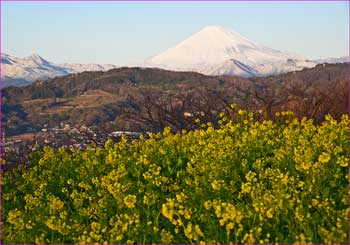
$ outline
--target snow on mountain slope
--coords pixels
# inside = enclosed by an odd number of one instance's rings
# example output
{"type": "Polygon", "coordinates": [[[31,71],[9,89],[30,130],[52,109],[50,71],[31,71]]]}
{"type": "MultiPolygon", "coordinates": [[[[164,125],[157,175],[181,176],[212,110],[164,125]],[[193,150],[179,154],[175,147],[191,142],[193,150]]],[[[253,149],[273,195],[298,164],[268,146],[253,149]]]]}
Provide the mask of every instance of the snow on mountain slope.
{"type": "Polygon", "coordinates": [[[319,64],[326,63],[332,64],[337,63],[345,63],[350,62],[350,57],[348,56],[344,56],[342,57],[337,58],[333,58],[317,59],[313,61],[317,63],[319,64]]]}
{"type": "Polygon", "coordinates": [[[165,68],[175,70],[184,70],[197,71],[209,75],[229,74],[233,75],[256,76],[275,74],[283,72],[302,69],[304,67],[311,67],[317,64],[307,60],[295,54],[287,52],[283,52],[269,48],[248,39],[235,32],[220,26],[208,26],[180,43],[174,47],[170,48],[164,52],[144,61],[140,66],[165,68]],[[241,69],[237,62],[249,68],[248,74],[241,69]],[[294,60],[295,64],[288,63],[288,60],[294,60]]]}
{"type": "Polygon", "coordinates": [[[62,64],[59,65],[69,71],[69,73],[78,73],[86,71],[106,71],[115,68],[119,67],[118,66],[109,64],[102,65],[96,64],[82,64],[74,63],[72,64],[66,63],[62,64]]]}
{"type": "Polygon", "coordinates": [[[289,59],[283,62],[275,63],[260,64],[252,67],[259,72],[254,75],[259,76],[274,75],[288,72],[301,70],[304,68],[311,68],[318,64],[314,62],[306,60],[301,60],[289,59]]]}
{"type": "Polygon", "coordinates": [[[59,76],[69,74],[66,70],[61,67],[51,64],[47,61],[38,55],[34,54],[30,56],[23,58],[19,58],[3,54],[2,53],[2,75],[8,77],[15,79],[24,79],[28,81],[33,81],[37,79],[45,79],[49,77],[59,76]]]}
{"type": "MultiPolygon", "coordinates": [[[[190,71],[199,72],[208,75],[232,75],[246,77],[273,75],[313,67],[319,63],[340,63],[349,61],[349,57],[322,59],[311,61],[292,53],[287,52],[283,52],[269,48],[250,40],[235,32],[226,28],[219,26],[208,26],[171,48],[140,63],[134,63],[130,66],[153,67],[178,71],[190,71]]],[[[45,79],[72,73],[77,73],[85,71],[104,71],[118,67],[114,65],[82,64],[57,64],[50,62],[35,54],[25,58],[19,58],[10,56],[6,54],[1,54],[3,87],[11,84],[20,85],[27,84],[38,79],[45,79]]]]}
{"type": "Polygon", "coordinates": [[[118,67],[113,65],[81,64],[55,64],[48,61],[36,54],[33,54],[27,57],[23,58],[19,58],[11,56],[7,54],[1,54],[2,72],[3,87],[9,86],[13,84],[16,86],[25,85],[38,79],[46,79],[54,77],[66,75],[72,73],[77,73],[85,71],[104,71],[118,67]],[[16,81],[15,83],[12,81],[16,81]]]}
{"type": "Polygon", "coordinates": [[[230,76],[234,75],[235,76],[248,77],[252,77],[256,75],[256,71],[255,69],[236,60],[232,59],[230,59],[217,66],[211,71],[210,72],[211,75],[226,75],[230,76]]]}
{"type": "Polygon", "coordinates": [[[267,48],[244,37],[237,33],[223,27],[217,26],[208,26],[177,45],[160,54],[155,56],[147,61],[153,64],[164,64],[181,67],[183,65],[202,63],[219,63],[224,62],[230,59],[234,59],[249,65],[259,63],[269,63],[273,62],[284,61],[289,58],[299,59],[296,55],[282,52],[267,48]]]}

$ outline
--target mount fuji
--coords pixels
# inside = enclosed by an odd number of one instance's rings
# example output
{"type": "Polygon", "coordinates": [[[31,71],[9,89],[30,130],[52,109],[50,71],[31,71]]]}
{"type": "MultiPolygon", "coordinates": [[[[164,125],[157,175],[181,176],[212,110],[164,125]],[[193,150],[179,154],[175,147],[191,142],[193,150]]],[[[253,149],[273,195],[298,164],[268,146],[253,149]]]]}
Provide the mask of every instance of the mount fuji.
{"type": "MultiPolygon", "coordinates": [[[[175,46],[170,48],[164,52],[138,63],[129,64],[129,66],[150,67],[158,68],[177,71],[193,71],[209,75],[223,75],[249,77],[273,75],[310,68],[322,63],[341,63],[350,61],[350,57],[320,59],[311,61],[292,53],[275,50],[264,46],[256,42],[252,41],[236,32],[221,26],[207,26],[175,46]]],[[[85,71],[104,71],[119,67],[115,65],[81,64],[56,64],[48,61],[36,54],[23,58],[18,58],[5,54],[1,54],[1,63],[2,87],[11,86],[20,86],[27,85],[38,79],[46,79],[66,75],[72,73],[79,73],[85,71]]]]}
{"type": "Polygon", "coordinates": [[[220,26],[208,26],[171,48],[142,62],[139,66],[151,67],[155,67],[173,70],[190,71],[194,71],[209,75],[236,75],[245,77],[262,76],[298,70],[308,67],[314,67],[317,63],[306,59],[293,53],[283,52],[266,47],[258,43],[254,42],[231,30],[220,26]]]}

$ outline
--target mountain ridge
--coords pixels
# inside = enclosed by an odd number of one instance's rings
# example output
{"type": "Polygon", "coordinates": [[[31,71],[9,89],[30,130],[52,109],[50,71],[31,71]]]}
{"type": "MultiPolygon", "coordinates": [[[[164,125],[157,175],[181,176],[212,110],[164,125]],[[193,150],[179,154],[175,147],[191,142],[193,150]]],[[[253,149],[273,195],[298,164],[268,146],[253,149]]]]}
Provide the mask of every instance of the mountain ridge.
{"type": "MultiPolygon", "coordinates": [[[[310,60],[289,52],[275,50],[260,44],[247,38],[232,30],[221,26],[213,25],[204,28],[184,40],[176,45],[139,63],[134,63],[127,67],[134,67],[157,68],[175,71],[194,72],[215,76],[219,75],[240,76],[248,78],[275,75],[288,72],[301,70],[305,68],[311,68],[321,63],[341,63],[350,61],[348,56],[337,58],[330,58],[310,60]]],[[[67,63],[59,64],[48,61],[37,54],[33,54],[23,58],[19,58],[2,53],[1,57],[2,69],[2,87],[13,86],[24,86],[29,84],[36,80],[44,80],[59,76],[87,71],[106,71],[120,66],[110,64],[103,65],[97,64],[71,64],[67,63]]]]}
{"type": "Polygon", "coordinates": [[[105,71],[111,69],[116,68],[119,66],[109,64],[105,65],[93,64],[67,64],[69,63],[58,64],[51,62],[43,58],[37,54],[32,54],[26,57],[22,58],[15,57],[4,53],[1,54],[2,72],[2,87],[5,87],[13,85],[16,86],[24,86],[29,84],[37,80],[44,80],[55,77],[62,76],[74,73],[79,73],[85,71],[105,71]]]}
{"type": "MultiPolygon", "coordinates": [[[[40,131],[44,124],[48,124],[53,127],[61,122],[63,123],[107,127],[114,130],[118,127],[124,127],[123,117],[129,115],[129,109],[136,109],[136,115],[140,115],[137,108],[147,107],[149,103],[158,102],[163,106],[172,101],[177,105],[181,105],[178,100],[187,100],[186,104],[190,107],[205,104],[218,111],[218,107],[231,101],[240,106],[249,106],[257,110],[263,108],[272,116],[275,111],[288,110],[298,112],[300,116],[312,116],[319,121],[324,117],[323,110],[326,114],[331,111],[339,116],[344,112],[346,113],[348,104],[348,85],[347,81],[348,69],[348,64],[327,64],[300,71],[287,73],[276,76],[249,78],[245,78],[233,76],[208,76],[193,72],[179,72],[149,68],[136,68],[122,67],[103,72],[86,72],[58,77],[44,81],[37,81],[26,87],[10,87],[2,89],[3,113],[3,125],[7,134],[23,133],[33,129],[40,131]],[[219,104],[211,103],[217,99],[222,100],[219,104]],[[149,100],[143,101],[147,96],[151,96],[149,100]],[[313,115],[317,107],[317,116],[313,115]]],[[[187,111],[186,107],[178,116],[182,118],[187,111]]],[[[150,115],[159,115],[158,107],[150,115]]],[[[211,109],[204,107],[209,114],[211,109]]],[[[118,128],[123,131],[131,128],[118,128]]],[[[196,108],[194,112],[203,110],[196,108]]],[[[145,110],[143,116],[148,114],[145,110]]],[[[238,64],[235,60],[231,63],[238,64]]]]}

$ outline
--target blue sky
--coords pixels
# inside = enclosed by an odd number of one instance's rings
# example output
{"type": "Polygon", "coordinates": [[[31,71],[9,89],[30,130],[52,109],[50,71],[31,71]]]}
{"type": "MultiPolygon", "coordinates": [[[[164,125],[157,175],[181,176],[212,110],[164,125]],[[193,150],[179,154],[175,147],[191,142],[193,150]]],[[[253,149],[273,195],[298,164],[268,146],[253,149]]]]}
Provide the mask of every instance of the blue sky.
{"type": "Polygon", "coordinates": [[[22,57],[36,53],[53,62],[101,63],[123,64],[144,59],[163,51],[179,42],[208,25],[220,25],[230,28],[252,40],[258,42],[271,48],[293,52],[310,59],[317,58],[345,56],[349,54],[349,2],[341,2],[244,2],[146,2],[74,2],[2,2],[1,31],[2,51],[11,55],[22,57]]]}

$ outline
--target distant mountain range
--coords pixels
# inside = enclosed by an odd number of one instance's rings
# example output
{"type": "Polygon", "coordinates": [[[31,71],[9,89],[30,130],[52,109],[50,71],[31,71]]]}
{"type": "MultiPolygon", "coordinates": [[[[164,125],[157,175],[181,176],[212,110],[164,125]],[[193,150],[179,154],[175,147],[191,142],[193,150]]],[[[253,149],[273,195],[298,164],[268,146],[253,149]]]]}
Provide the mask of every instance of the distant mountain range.
{"type": "MultiPolygon", "coordinates": [[[[154,56],[141,62],[135,63],[128,66],[150,67],[178,71],[192,71],[201,73],[207,75],[225,75],[247,77],[274,75],[313,67],[320,63],[340,63],[349,62],[349,57],[332,58],[313,60],[308,60],[295,54],[272,49],[250,40],[231,30],[220,26],[208,26],[191,36],[174,47],[170,48],[164,52],[154,56]]],[[[79,73],[85,71],[104,71],[118,67],[114,65],[82,64],[56,64],[48,61],[36,54],[23,58],[17,58],[6,54],[2,54],[1,62],[2,64],[2,88],[10,85],[19,86],[27,85],[38,79],[45,79],[75,73],[79,73]]]]}
{"type": "Polygon", "coordinates": [[[313,61],[319,64],[327,63],[329,64],[342,63],[346,63],[350,62],[350,57],[348,56],[344,56],[339,58],[334,58],[318,59],[317,59],[313,61]]]}
{"type": "Polygon", "coordinates": [[[24,86],[30,84],[36,80],[46,80],[46,79],[65,75],[75,73],[79,73],[85,71],[105,71],[111,69],[119,67],[115,65],[82,64],[56,64],[48,61],[43,58],[37,54],[33,54],[27,57],[23,58],[19,58],[11,56],[7,54],[1,54],[2,76],[2,87],[6,87],[11,85],[16,86],[24,86]]]}

